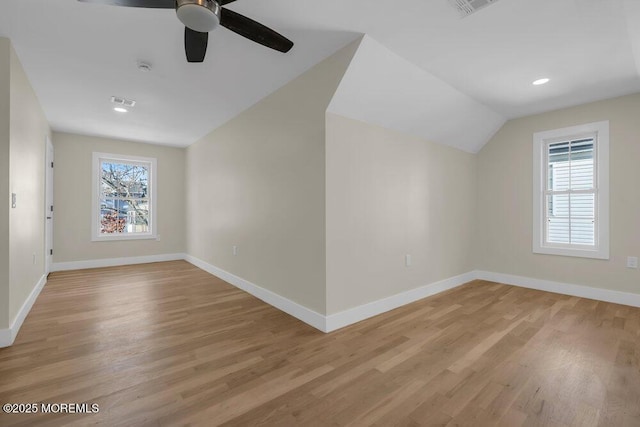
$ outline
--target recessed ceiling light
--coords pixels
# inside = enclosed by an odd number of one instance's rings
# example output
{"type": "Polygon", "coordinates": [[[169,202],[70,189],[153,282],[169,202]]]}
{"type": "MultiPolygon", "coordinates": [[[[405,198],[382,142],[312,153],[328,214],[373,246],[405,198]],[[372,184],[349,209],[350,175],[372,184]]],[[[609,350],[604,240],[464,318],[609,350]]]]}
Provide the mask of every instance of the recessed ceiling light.
{"type": "Polygon", "coordinates": [[[538,79],[532,82],[533,85],[542,85],[547,83],[551,79],[547,78],[540,78],[542,79],[538,79]]]}
{"type": "Polygon", "coordinates": [[[121,113],[125,113],[129,111],[128,110],[124,108],[120,107],[114,107],[114,111],[121,113]]]}

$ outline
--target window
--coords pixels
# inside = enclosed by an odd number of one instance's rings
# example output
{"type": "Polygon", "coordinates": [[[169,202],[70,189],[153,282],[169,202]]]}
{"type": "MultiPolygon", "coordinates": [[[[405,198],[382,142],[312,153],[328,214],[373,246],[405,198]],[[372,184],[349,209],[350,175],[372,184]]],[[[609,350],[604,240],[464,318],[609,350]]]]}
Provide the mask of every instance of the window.
{"type": "Polygon", "coordinates": [[[92,241],[109,240],[140,239],[156,238],[155,221],[156,211],[155,206],[156,198],[155,187],[156,159],[101,153],[93,153],[93,190],[92,241]]]}
{"type": "Polygon", "coordinates": [[[549,131],[534,133],[534,222],[533,253],[539,253],[605,259],[609,259],[609,192],[608,188],[609,138],[609,123],[606,121],[549,131]]]}

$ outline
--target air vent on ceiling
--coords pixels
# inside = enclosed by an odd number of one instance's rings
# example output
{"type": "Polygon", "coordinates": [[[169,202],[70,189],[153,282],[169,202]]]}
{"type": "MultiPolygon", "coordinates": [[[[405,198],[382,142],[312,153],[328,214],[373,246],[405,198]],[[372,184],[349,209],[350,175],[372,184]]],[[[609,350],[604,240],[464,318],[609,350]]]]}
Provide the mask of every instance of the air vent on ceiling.
{"type": "Polygon", "coordinates": [[[111,98],[111,102],[115,104],[120,105],[126,107],[134,107],[136,103],[136,101],[123,98],[122,97],[112,96],[111,98]]]}
{"type": "Polygon", "coordinates": [[[468,16],[473,13],[482,8],[498,1],[499,0],[449,0],[452,6],[456,8],[462,17],[468,16]]]}

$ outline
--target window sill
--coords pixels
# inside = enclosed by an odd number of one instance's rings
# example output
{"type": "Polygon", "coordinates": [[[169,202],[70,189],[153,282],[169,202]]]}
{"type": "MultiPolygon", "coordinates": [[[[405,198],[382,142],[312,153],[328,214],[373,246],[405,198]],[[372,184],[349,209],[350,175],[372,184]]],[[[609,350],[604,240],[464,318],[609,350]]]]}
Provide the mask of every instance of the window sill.
{"type": "Polygon", "coordinates": [[[608,260],[610,259],[608,250],[581,249],[549,247],[542,246],[533,248],[533,253],[536,254],[557,255],[561,256],[608,260]]]}
{"type": "Polygon", "coordinates": [[[141,234],[139,235],[118,235],[96,236],[92,237],[91,241],[95,242],[114,241],[140,240],[157,240],[158,235],[154,234],[141,234]]]}

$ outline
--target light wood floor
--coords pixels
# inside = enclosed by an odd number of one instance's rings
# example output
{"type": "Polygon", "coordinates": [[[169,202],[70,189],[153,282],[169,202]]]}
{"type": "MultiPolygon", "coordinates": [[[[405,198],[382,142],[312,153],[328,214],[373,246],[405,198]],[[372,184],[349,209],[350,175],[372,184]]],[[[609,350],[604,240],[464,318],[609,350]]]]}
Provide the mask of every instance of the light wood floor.
{"type": "Polygon", "coordinates": [[[183,261],[52,274],[12,347],[0,350],[0,403],[61,402],[99,403],[99,414],[41,415],[0,415],[0,426],[67,425],[84,426],[95,423],[111,426],[163,425],[215,425],[340,426],[344,425],[551,426],[640,426],[640,309],[479,281],[325,335],[183,261]]]}

